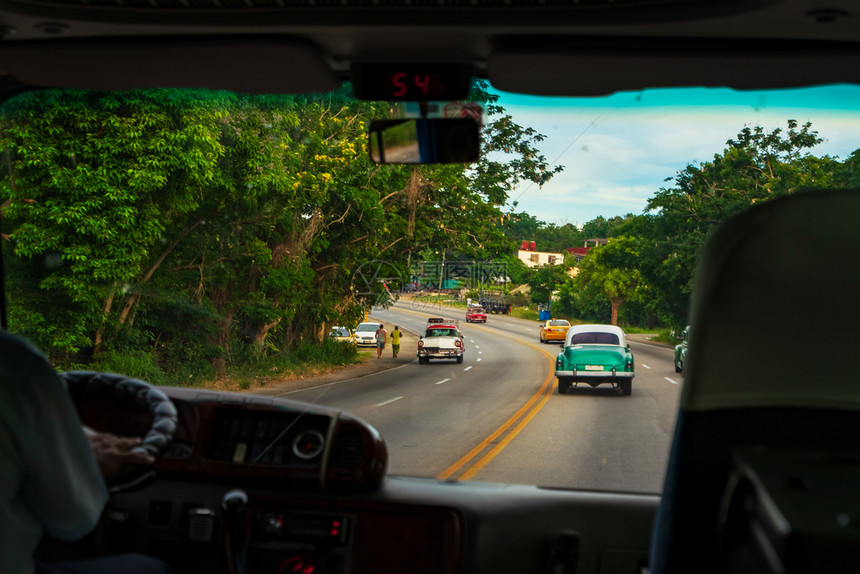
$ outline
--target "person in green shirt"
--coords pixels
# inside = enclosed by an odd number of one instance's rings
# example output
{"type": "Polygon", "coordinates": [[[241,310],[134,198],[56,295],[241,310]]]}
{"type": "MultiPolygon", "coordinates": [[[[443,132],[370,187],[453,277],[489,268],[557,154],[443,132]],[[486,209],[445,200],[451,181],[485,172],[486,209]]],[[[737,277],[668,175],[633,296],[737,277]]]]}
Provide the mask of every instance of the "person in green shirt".
{"type": "Polygon", "coordinates": [[[390,333],[393,353],[393,358],[397,358],[400,348],[400,341],[402,334],[399,330],[399,326],[395,325],[393,331],[390,333]]]}

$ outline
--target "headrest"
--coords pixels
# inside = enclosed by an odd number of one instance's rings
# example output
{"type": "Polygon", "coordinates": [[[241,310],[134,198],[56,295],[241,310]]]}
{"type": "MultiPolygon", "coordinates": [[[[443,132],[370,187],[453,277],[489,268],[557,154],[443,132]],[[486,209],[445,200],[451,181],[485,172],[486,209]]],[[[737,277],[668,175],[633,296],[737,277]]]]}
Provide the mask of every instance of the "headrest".
{"type": "Polygon", "coordinates": [[[691,308],[691,335],[681,406],[687,410],[782,406],[860,410],[860,366],[856,359],[860,344],[860,194],[856,190],[831,190],[800,193],[761,204],[721,226],[710,239],[701,257],[691,308]]]}

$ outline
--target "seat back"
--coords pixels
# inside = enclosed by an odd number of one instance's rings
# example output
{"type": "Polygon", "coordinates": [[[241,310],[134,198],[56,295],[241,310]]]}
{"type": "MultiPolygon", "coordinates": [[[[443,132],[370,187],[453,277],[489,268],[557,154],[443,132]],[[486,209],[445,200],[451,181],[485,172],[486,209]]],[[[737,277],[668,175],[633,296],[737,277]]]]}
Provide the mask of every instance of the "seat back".
{"type": "Polygon", "coordinates": [[[830,190],[796,194],[759,205],[725,223],[710,237],[700,261],[691,309],[691,329],[680,408],[652,547],[652,572],[659,574],[687,572],[727,572],[720,532],[723,503],[734,476],[737,450],[748,448],[817,450],[828,449],[860,454],[860,377],[854,356],[860,342],[860,192],[853,190],[830,190]]]}

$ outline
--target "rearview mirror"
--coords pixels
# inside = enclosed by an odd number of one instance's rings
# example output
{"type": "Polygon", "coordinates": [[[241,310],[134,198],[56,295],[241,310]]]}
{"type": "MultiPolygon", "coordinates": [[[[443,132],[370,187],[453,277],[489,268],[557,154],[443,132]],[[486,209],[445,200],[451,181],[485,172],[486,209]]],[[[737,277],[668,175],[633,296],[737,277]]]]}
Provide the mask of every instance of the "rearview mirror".
{"type": "Polygon", "coordinates": [[[375,120],[371,122],[369,136],[369,147],[372,160],[380,164],[421,164],[444,163],[467,163],[476,161],[480,153],[480,123],[472,118],[415,118],[413,119],[375,120]]]}

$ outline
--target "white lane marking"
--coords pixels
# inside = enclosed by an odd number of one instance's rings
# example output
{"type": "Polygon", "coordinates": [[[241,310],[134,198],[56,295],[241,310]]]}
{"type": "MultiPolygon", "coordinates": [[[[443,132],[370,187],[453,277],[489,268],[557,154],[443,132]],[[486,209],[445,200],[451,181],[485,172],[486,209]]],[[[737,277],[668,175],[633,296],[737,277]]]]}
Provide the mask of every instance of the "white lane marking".
{"type": "Polygon", "coordinates": [[[464,371],[468,371],[474,367],[471,366],[469,366],[465,368],[464,371]]]}
{"type": "Polygon", "coordinates": [[[482,351],[478,351],[479,356],[481,353],[482,355],[482,351]]]}
{"type": "Polygon", "coordinates": [[[505,325],[514,327],[515,325],[509,323],[505,323],[505,325]]]}
{"type": "Polygon", "coordinates": [[[470,340],[470,343],[474,343],[475,341],[474,340],[470,340]]]}
{"type": "Polygon", "coordinates": [[[392,399],[374,405],[374,406],[379,407],[392,403],[405,397],[399,396],[392,399]]]}
{"type": "Polygon", "coordinates": [[[647,369],[651,369],[651,367],[647,365],[643,364],[641,364],[641,366],[647,369]]]}
{"type": "Polygon", "coordinates": [[[452,379],[448,378],[445,378],[447,379],[444,379],[435,383],[437,385],[443,384],[444,383],[452,379]]]}
{"type": "Polygon", "coordinates": [[[475,346],[476,350],[477,349],[481,347],[478,345],[475,346]]]}
{"type": "Polygon", "coordinates": [[[482,360],[479,356],[476,360],[476,361],[480,362],[482,360]]]}
{"type": "Polygon", "coordinates": [[[678,385],[679,383],[670,378],[666,377],[664,377],[664,379],[673,384],[678,385]]]}

